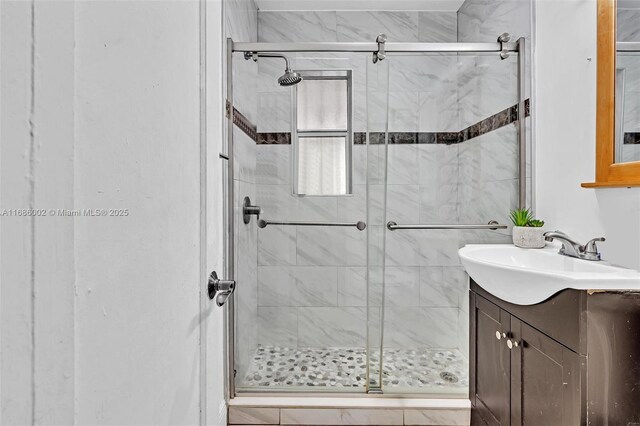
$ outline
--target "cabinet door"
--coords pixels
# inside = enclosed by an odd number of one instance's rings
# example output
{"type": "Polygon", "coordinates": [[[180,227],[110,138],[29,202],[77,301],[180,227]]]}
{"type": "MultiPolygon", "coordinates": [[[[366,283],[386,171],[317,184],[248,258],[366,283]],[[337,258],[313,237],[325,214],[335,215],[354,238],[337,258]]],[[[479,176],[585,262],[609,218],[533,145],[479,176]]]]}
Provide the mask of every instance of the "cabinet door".
{"type": "Polygon", "coordinates": [[[584,358],[514,317],[510,317],[512,334],[509,338],[512,343],[511,354],[512,379],[511,386],[511,426],[538,425],[558,425],[567,426],[584,424],[582,417],[583,411],[580,398],[582,382],[580,374],[580,365],[584,358]]]}
{"type": "Polygon", "coordinates": [[[470,398],[472,402],[472,425],[509,425],[510,417],[510,354],[506,344],[506,336],[509,331],[510,317],[508,313],[502,310],[492,303],[472,292],[471,297],[471,339],[470,398]]]}

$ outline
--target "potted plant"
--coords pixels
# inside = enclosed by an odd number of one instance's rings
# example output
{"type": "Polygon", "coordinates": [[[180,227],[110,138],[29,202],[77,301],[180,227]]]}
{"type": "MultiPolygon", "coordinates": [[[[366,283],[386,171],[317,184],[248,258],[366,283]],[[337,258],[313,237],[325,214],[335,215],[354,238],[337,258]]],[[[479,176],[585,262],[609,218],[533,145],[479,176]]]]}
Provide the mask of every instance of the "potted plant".
{"type": "Polygon", "coordinates": [[[545,247],[544,230],[543,231],[544,221],[535,219],[529,209],[518,209],[511,211],[510,216],[513,223],[512,237],[514,245],[523,248],[541,248],[545,247]]]}

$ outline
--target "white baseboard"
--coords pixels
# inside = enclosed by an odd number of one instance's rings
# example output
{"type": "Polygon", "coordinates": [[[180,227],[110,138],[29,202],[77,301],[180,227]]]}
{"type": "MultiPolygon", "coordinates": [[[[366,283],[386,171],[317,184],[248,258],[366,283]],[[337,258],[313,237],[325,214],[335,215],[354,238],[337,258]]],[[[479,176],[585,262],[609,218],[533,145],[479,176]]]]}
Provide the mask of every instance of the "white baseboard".
{"type": "Polygon", "coordinates": [[[383,408],[424,409],[470,409],[470,403],[469,399],[463,398],[437,399],[433,398],[395,398],[349,397],[323,397],[297,396],[281,397],[255,396],[249,397],[242,396],[231,399],[228,406],[260,407],[301,408],[383,408]]]}

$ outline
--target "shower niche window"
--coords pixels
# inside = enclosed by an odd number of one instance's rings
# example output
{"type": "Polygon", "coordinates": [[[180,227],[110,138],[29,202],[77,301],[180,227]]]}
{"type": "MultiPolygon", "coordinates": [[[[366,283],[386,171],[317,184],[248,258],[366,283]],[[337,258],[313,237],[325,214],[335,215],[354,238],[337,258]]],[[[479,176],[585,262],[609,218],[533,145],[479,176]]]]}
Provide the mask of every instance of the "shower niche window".
{"type": "Polygon", "coordinates": [[[300,71],[304,80],[293,88],[293,144],[294,148],[293,175],[293,193],[297,195],[316,196],[340,196],[352,194],[352,76],[350,70],[330,71],[300,71]]]}

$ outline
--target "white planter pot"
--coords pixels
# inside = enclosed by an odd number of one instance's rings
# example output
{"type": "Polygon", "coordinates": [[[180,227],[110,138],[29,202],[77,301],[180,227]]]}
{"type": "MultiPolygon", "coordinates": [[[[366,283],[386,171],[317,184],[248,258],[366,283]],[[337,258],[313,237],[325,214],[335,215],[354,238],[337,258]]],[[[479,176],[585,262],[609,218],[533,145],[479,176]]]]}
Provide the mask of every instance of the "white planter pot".
{"type": "Polygon", "coordinates": [[[514,226],[512,232],[513,242],[515,246],[523,248],[543,248],[545,245],[544,235],[544,231],[542,227],[526,227],[514,226]]]}

